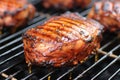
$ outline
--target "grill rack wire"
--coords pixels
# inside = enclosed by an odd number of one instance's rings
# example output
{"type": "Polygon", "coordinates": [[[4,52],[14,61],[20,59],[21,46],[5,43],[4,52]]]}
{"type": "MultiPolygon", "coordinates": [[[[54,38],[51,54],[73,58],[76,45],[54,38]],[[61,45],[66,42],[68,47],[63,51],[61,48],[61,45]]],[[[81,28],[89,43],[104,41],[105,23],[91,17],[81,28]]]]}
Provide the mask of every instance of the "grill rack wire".
{"type": "MultiPolygon", "coordinates": [[[[70,79],[76,80],[80,80],[78,79],[85,80],[102,80],[100,79],[109,80],[119,80],[120,78],[120,67],[119,63],[120,59],[120,37],[115,34],[108,33],[108,34],[105,33],[104,39],[103,39],[101,47],[98,51],[98,53],[103,53],[101,54],[97,54],[99,55],[99,58],[97,62],[94,62],[94,55],[90,56],[89,59],[82,64],[78,64],[77,66],[72,67],[60,68],[62,69],[54,68],[44,68],[34,67],[32,68],[32,72],[33,73],[29,74],[27,65],[25,62],[24,57],[24,53],[23,48],[22,39],[21,35],[28,29],[36,26],[42,24],[45,20],[54,15],[58,15],[60,14],[54,11],[49,12],[53,15],[51,15],[42,13],[36,13],[36,14],[33,20],[31,20],[28,24],[28,26],[21,30],[11,35],[7,32],[3,33],[5,34],[0,35],[0,80],[18,80],[16,79],[27,80],[29,79],[34,80],[44,80],[48,79],[55,80],[62,80],[67,79],[72,80],[70,79]],[[111,66],[116,68],[112,71],[111,75],[105,75],[103,74],[107,73],[107,72],[109,68],[112,69],[111,66]],[[111,59],[110,55],[115,53],[116,57],[112,58],[111,59]],[[105,63],[107,63],[104,67],[100,67],[100,66],[105,63]],[[93,73],[93,75],[89,77],[87,76],[93,73]],[[97,67],[98,68],[100,69],[97,71],[95,71],[97,67]],[[106,54],[102,55],[104,53],[106,54]],[[117,66],[117,67],[114,66],[118,65],[117,66]],[[102,78],[101,75],[103,76],[104,75],[102,78]],[[110,35],[112,36],[109,36],[110,35]],[[86,78],[87,77],[89,78],[86,78]]],[[[86,9],[85,11],[78,10],[78,11],[82,16],[86,16],[88,13],[90,9],[86,9]]],[[[45,10],[44,12],[46,12],[45,10]]]]}

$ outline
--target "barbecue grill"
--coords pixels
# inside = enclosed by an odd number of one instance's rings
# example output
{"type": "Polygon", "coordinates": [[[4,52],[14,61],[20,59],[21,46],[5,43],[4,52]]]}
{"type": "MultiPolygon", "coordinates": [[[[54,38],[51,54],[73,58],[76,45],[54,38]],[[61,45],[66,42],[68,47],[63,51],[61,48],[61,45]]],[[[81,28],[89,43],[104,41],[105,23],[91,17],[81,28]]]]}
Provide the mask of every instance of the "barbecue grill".
{"type": "MultiPolygon", "coordinates": [[[[74,80],[72,79],[77,80],[120,80],[120,37],[113,33],[107,32],[103,34],[103,40],[101,43],[101,47],[98,51],[97,53],[100,53],[96,56],[94,55],[89,56],[89,57],[86,61],[81,64],[79,64],[76,66],[64,67],[60,68],[46,67],[42,67],[32,66],[31,73],[30,70],[28,68],[27,64],[25,63],[24,54],[23,48],[22,39],[21,35],[28,29],[36,26],[42,24],[45,20],[54,15],[58,15],[64,12],[64,11],[62,12],[50,10],[41,9],[40,11],[38,8],[38,12],[36,12],[34,19],[29,22],[28,25],[21,29],[16,32],[17,33],[11,34],[8,32],[7,31],[1,35],[0,36],[0,80],[20,80],[18,79],[27,80],[74,80]],[[98,58],[98,60],[96,62],[95,59],[97,56],[98,58]]],[[[78,9],[70,10],[72,11],[76,11],[80,14],[84,16],[86,16],[88,13],[90,9],[90,7],[87,8],[83,10],[78,9]]],[[[31,0],[36,7],[38,7],[40,6],[36,4],[40,1],[39,0],[33,1],[35,0],[31,0]]]]}

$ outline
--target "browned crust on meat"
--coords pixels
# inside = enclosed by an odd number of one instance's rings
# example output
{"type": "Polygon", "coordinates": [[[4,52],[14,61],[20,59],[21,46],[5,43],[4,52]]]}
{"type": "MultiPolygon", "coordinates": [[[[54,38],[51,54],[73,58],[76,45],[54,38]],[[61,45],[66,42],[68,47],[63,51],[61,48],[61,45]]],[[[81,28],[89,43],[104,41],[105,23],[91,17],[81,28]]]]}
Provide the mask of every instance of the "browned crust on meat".
{"type": "Polygon", "coordinates": [[[103,29],[108,30],[112,32],[119,31],[120,29],[120,0],[101,0],[103,1],[96,2],[92,8],[89,14],[88,15],[89,18],[92,18],[98,21],[106,27],[103,29]]]}
{"type": "Polygon", "coordinates": [[[44,7],[47,8],[53,8],[51,7],[58,9],[66,10],[67,9],[72,9],[78,7],[84,8],[90,4],[91,0],[44,0],[41,2],[44,7]]]}
{"type": "Polygon", "coordinates": [[[0,0],[0,30],[2,30],[2,28],[7,27],[12,28],[10,29],[14,29],[23,25],[27,23],[27,21],[33,18],[35,13],[35,8],[33,7],[34,6],[26,2],[28,1],[25,0],[0,0]]]}
{"type": "Polygon", "coordinates": [[[95,50],[100,47],[100,43],[101,37],[102,26],[98,23],[90,19],[88,19],[84,18],[77,14],[73,13],[74,14],[70,13],[69,14],[65,14],[61,16],[57,16],[52,18],[47,21],[42,25],[35,28],[30,29],[25,32],[23,36],[24,49],[26,61],[26,63],[30,63],[33,65],[51,65],[55,67],[59,67],[63,65],[69,65],[67,64],[75,65],[82,61],[91,54],[93,50],[95,50]]]}

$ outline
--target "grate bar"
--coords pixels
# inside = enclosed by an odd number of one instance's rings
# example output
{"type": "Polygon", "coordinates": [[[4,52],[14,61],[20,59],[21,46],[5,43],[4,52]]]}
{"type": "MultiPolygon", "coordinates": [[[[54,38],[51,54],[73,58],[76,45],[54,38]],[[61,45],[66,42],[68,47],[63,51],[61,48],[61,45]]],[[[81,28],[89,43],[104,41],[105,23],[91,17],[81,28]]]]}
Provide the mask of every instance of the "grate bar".
{"type": "Polygon", "coordinates": [[[112,53],[117,49],[120,47],[120,44],[115,47],[110,51],[108,52],[112,53]]]}
{"type": "Polygon", "coordinates": [[[45,21],[46,17],[41,17],[41,19],[42,21],[40,21],[24,29],[12,35],[10,35],[10,36],[0,40],[0,43],[4,43],[3,42],[8,40],[20,34],[21,34],[28,29],[36,26],[44,22],[43,21],[45,21]],[[44,20],[42,20],[42,19],[43,19],[44,20]]]}
{"type": "Polygon", "coordinates": [[[38,72],[33,72],[31,73],[27,76],[26,77],[21,79],[21,80],[25,80],[37,73],[38,72]]]}
{"type": "Polygon", "coordinates": [[[9,34],[8,32],[4,32],[6,33],[0,34],[0,39],[5,36],[9,34]]]}
{"type": "Polygon", "coordinates": [[[36,5],[36,4],[41,2],[43,0],[27,0],[34,5],[36,5]]]}
{"type": "MultiPolygon", "coordinates": [[[[5,73],[2,73],[1,76],[5,78],[9,77],[10,76],[5,73]]],[[[13,76],[11,80],[18,80],[15,78],[13,76]]]]}
{"type": "MultiPolygon", "coordinates": [[[[36,22],[38,19],[35,19],[37,18],[35,17],[40,18],[39,16],[41,16],[37,13],[39,12],[35,13],[35,15],[34,19],[28,22],[28,26],[29,26],[36,22]]],[[[8,32],[6,32],[0,35],[0,39],[4,38],[6,35],[6,37],[9,36],[10,33],[8,32]]]]}
{"type": "Polygon", "coordinates": [[[77,64],[79,65],[73,67],[73,68],[70,69],[58,78],[56,79],[59,80],[66,75],[71,72],[81,64],[77,64]]]}
{"type": "Polygon", "coordinates": [[[87,14],[91,9],[92,8],[88,9],[80,13],[80,15],[84,16],[87,15],[87,14]]]}
{"type": "MultiPolygon", "coordinates": [[[[34,72],[33,72],[25,77],[21,79],[24,80],[25,80],[29,78],[40,71],[40,69],[35,69],[34,72]]],[[[44,76],[45,77],[40,78],[40,80],[42,80],[48,76],[49,75],[53,73],[55,71],[50,71],[49,73],[44,76]]]]}
{"type": "Polygon", "coordinates": [[[119,38],[117,37],[115,38],[111,41],[106,44],[99,49],[102,50],[111,44],[116,40],[119,38]]]}
{"type": "Polygon", "coordinates": [[[8,58],[1,62],[0,61],[0,65],[1,65],[10,60],[22,54],[24,51],[22,51],[18,53],[13,56],[8,58]]]}
{"type": "Polygon", "coordinates": [[[97,74],[90,80],[94,80],[107,69],[113,64],[120,58],[120,55],[116,58],[109,64],[97,74]]]}
{"type": "Polygon", "coordinates": [[[22,69],[18,71],[13,74],[8,76],[5,80],[7,80],[11,79],[16,75],[22,71],[22,69]]]}
{"type": "Polygon", "coordinates": [[[21,44],[7,51],[2,54],[0,54],[0,58],[1,57],[8,54],[13,51],[14,51],[19,48],[23,46],[23,44],[21,44]]]}
{"type": "MultiPolygon", "coordinates": [[[[98,48],[97,52],[103,54],[104,55],[108,54],[108,53],[99,49],[98,48]]],[[[112,53],[112,54],[108,56],[112,58],[117,58],[118,56],[112,53]]]]}
{"type": "Polygon", "coordinates": [[[21,40],[23,38],[21,37],[20,37],[16,39],[11,41],[11,42],[8,43],[10,44],[6,44],[1,47],[0,46],[0,50],[4,49],[4,48],[13,44],[21,40]]]}
{"type": "Polygon", "coordinates": [[[22,62],[24,59],[20,60],[16,61],[17,62],[12,65],[6,68],[1,71],[0,70],[0,74],[1,74],[11,68],[22,62]]]}
{"type": "Polygon", "coordinates": [[[74,80],[76,80],[81,77],[87,72],[90,70],[99,63],[101,62],[110,55],[111,55],[113,51],[120,47],[120,45],[119,45],[114,48],[109,52],[107,53],[109,54],[107,54],[101,58],[95,63],[87,69],[77,76],[74,80]],[[112,52],[111,53],[111,51],[112,51],[112,52]]]}
{"type": "MultiPolygon", "coordinates": [[[[22,37],[20,37],[17,39],[10,42],[9,42],[9,44],[5,44],[5,45],[3,45],[2,47],[0,47],[0,50],[14,43],[21,40],[22,39],[22,37]]],[[[36,21],[38,21],[40,17],[38,17],[36,21]]],[[[35,20],[35,19],[34,19],[35,20]]],[[[34,21],[35,22],[35,21],[34,21]]]]}
{"type": "Polygon", "coordinates": [[[116,75],[120,72],[120,68],[108,79],[109,80],[110,80],[116,76],[114,75],[116,75]]]}
{"type": "Polygon", "coordinates": [[[55,71],[53,71],[49,73],[40,79],[38,80],[43,80],[44,79],[53,73],[55,71]]]}
{"type": "Polygon", "coordinates": [[[37,17],[28,23],[28,27],[29,26],[39,21],[40,19],[41,21],[41,16],[39,16],[37,17]]]}

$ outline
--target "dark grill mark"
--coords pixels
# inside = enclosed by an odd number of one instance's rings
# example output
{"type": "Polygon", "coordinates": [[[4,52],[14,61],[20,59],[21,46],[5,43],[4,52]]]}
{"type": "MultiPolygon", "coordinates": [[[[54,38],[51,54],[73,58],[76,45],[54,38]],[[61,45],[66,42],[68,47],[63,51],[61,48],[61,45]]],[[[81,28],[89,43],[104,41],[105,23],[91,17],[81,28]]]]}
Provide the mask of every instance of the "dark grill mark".
{"type": "Polygon", "coordinates": [[[60,35],[62,37],[68,38],[68,40],[73,40],[73,38],[77,38],[72,33],[71,36],[67,36],[71,34],[69,32],[73,33],[71,31],[69,31],[69,29],[68,30],[66,26],[63,27],[63,25],[62,24],[58,24],[59,23],[52,22],[47,24],[51,28],[51,27],[57,27],[60,30],[56,32],[56,30],[54,30],[55,31],[55,33],[58,33],[59,32],[59,34],[62,34],[60,35]],[[71,37],[72,36],[72,37],[71,37]]]}
{"type": "MultiPolygon", "coordinates": [[[[90,25],[90,22],[88,26],[86,22],[86,26],[85,23],[81,22],[77,20],[73,20],[75,21],[68,19],[61,19],[69,22],[71,22],[75,25],[76,25],[77,29],[78,27],[78,29],[75,30],[79,32],[82,37],[82,39],[86,41],[87,42],[91,42],[92,41],[92,37],[89,32],[84,28],[86,27],[90,27],[91,23],[90,25]],[[78,25],[78,23],[79,23],[79,24],[78,25]],[[79,27],[79,26],[80,26],[81,27],[79,27]],[[85,27],[82,27],[83,26],[85,27]]],[[[75,29],[75,26],[72,28],[74,28],[75,29]]]]}
{"type": "Polygon", "coordinates": [[[55,41],[56,40],[48,36],[46,36],[42,34],[41,35],[41,30],[31,29],[33,30],[31,30],[27,33],[28,34],[26,35],[31,34],[30,36],[37,36],[36,39],[38,40],[42,40],[42,42],[47,41],[51,41],[51,40],[55,41]]]}
{"type": "Polygon", "coordinates": [[[39,38],[43,40],[43,41],[48,39],[49,40],[53,40],[59,42],[64,42],[74,40],[80,39],[87,42],[91,42],[92,40],[92,36],[90,36],[90,33],[88,31],[89,27],[88,29],[89,26],[93,26],[92,23],[90,23],[84,22],[86,23],[82,22],[86,20],[77,20],[79,19],[75,20],[67,18],[60,18],[56,20],[52,20],[43,25],[38,27],[34,29],[30,29],[32,30],[29,32],[33,32],[29,34],[32,34],[34,36],[38,36],[39,38]]]}
{"type": "Polygon", "coordinates": [[[66,22],[62,21],[53,21],[54,23],[58,25],[59,30],[65,31],[66,33],[70,33],[75,37],[80,37],[76,34],[78,33],[74,34],[74,32],[77,32],[73,29],[71,27],[72,25],[66,22]],[[70,25],[65,25],[68,24],[70,25]]]}
{"type": "Polygon", "coordinates": [[[54,22],[61,24],[65,24],[63,25],[70,29],[72,29],[72,32],[78,32],[79,34],[79,27],[78,27],[75,25],[68,22],[66,22],[61,20],[56,22],[55,20],[54,22]]]}

